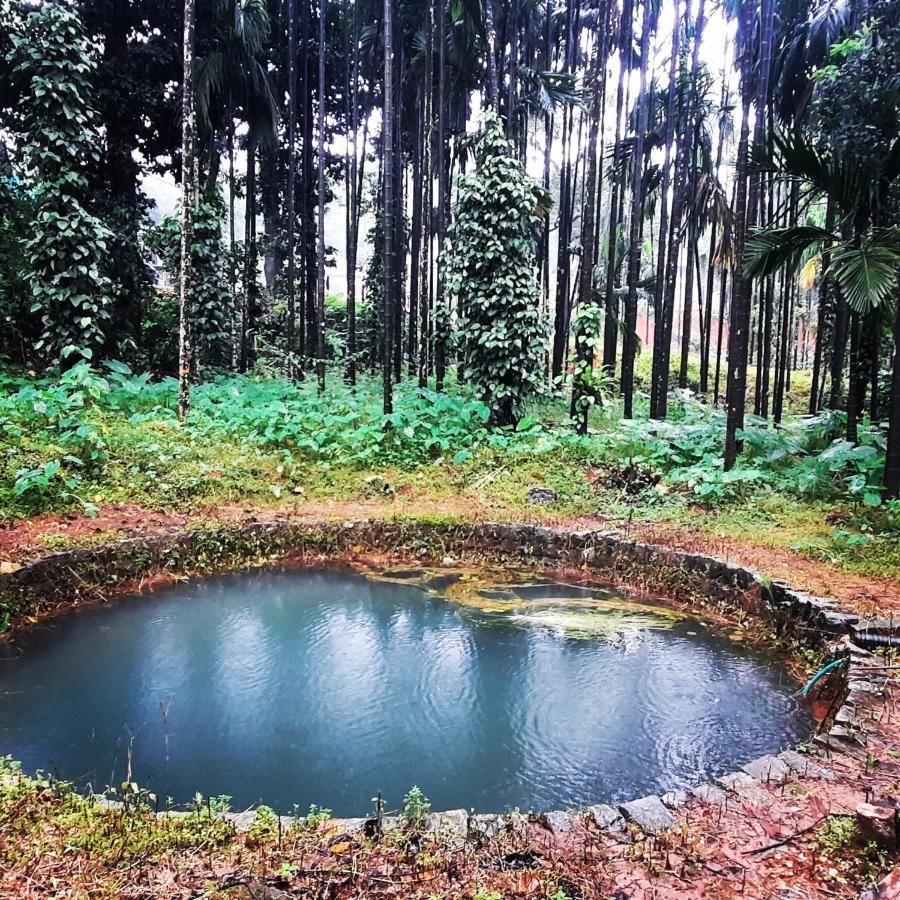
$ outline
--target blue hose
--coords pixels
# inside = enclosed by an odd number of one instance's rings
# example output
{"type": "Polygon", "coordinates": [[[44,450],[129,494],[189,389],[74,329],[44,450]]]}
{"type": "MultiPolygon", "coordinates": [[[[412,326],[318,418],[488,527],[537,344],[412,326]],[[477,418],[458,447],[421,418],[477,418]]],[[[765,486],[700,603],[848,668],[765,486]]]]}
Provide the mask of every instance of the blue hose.
{"type": "Polygon", "coordinates": [[[800,693],[803,696],[807,696],[812,687],[827,674],[844,664],[848,661],[848,657],[840,657],[821,668],[804,687],[800,693]]]}

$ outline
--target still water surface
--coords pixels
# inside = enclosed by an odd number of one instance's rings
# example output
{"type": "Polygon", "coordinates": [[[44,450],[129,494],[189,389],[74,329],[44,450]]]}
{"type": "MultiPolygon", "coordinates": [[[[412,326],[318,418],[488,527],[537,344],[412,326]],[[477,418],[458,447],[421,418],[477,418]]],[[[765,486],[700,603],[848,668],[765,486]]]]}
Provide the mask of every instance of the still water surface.
{"type": "Polygon", "coordinates": [[[557,808],[627,799],[693,784],[809,735],[809,718],[792,696],[797,688],[780,668],[688,619],[622,602],[611,592],[543,583],[474,593],[486,609],[452,602],[440,592],[410,580],[378,581],[344,568],[257,571],[200,581],[48,622],[0,649],[0,753],[98,790],[124,780],[130,755],[133,779],[182,804],[195,794],[232,796],[235,808],[262,801],[284,812],[316,802],[340,815],[365,815],[377,790],[395,808],[410,785],[419,784],[438,809],[465,807],[486,811],[557,808]]]}

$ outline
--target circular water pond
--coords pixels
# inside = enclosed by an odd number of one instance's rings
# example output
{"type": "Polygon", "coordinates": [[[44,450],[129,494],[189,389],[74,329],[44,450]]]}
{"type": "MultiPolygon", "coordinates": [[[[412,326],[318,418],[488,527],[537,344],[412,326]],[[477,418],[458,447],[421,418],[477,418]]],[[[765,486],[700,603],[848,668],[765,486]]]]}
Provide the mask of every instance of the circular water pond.
{"type": "Polygon", "coordinates": [[[365,815],[377,791],[395,808],[410,785],[419,784],[437,809],[465,807],[481,811],[560,808],[621,800],[695,784],[766,752],[777,751],[809,734],[810,720],[793,696],[797,688],[779,666],[666,609],[627,602],[613,592],[545,582],[489,586],[467,577],[415,578],[406,573],[375,579],[345,568],[253,571],[191,583],[46,623],[0,648],[0,753],[99,791],[130,777],[180,804],[196,794],[230,796],[238,809],[260,801],[285,812],[319,803],[342,815],[365,815]]]}

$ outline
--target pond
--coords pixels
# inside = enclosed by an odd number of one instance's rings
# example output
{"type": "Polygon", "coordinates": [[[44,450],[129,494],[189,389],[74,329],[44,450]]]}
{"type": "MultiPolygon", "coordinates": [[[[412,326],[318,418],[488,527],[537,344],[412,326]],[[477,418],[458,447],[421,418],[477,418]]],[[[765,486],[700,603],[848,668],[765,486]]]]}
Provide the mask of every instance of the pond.
{"type": "Polygon", "coordinates": [[[403,572],[372,576],[344,567],[254,570],[192,582],[43,623],[0,647],[0,755],[13,755],[29,772],[39,768],[98,791],[130,778],[178,804],[188,803],[195,794],[231,796],[236,809],[263,802],[285,813],[319,804],[341,815],[365,815],[378,791],[394,809],[412,784],[420,785],[436,809],[550,809],[617,801],[688,786],[809,736],[812,721],[794,696],[798,687],[778,664],[663,606],[635,603],[612,591],[509,575],[501,586],[477,575],[403,572]]]}

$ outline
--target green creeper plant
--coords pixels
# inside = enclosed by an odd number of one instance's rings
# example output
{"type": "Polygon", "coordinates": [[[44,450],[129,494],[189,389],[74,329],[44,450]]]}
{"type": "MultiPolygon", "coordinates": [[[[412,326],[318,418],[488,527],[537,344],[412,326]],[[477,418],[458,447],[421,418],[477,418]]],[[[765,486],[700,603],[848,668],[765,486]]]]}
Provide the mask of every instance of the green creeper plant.
{"type": "Polygon", "coordinates": [[[536,254],[534,222],[546,209],[542,190],[526,175],[504,133],[503,122],[492,112],[487,112],[481,132],[474,139],[475,171],[459,176],[456,215],[450,239],[446,273],[447,296],[455,300],[461,318],[460,325],[467,374],[490,409],[494,424],[512,425],[522,416],[525,399],[540,390],[542,349],[546,339],[546,330],[539,307],[535,274],[536,254]]]}
{"type": "Polygon", "coordinates": [[[573,368],[572,417],[578,424],[581,433],[587,433],[587,424],[589,411],[594,404],[605,405],[608,396],[614,392],[615,385],[614,378],[604,369],[594,367],[594,360],[603,345],[602,327],[605,313],[602,307],[593,304],[585,307],[580,307],[573,320],[573,329],[575,340],[575,350],[573,368]]]}
{"type": "MultiPolygon", "coordinates": [[[[193,294],[192,329],[197,350],[204,365],[226,365],[229,355],[231,299],[229,284],[229,255],[223,239],[225,208],[218,190],[214,188],[203,193],[195,213],[192,252],[193,294]]],[[[181,216],[170,216],[147,232],[147,244],[160,257],[167,272],[176,284],[180,283],[181,243],[181,216]]]]}
{"type": "Polygon", "coordinates": [[[67,368],[80,359],[94,359],[105,340],[104,324],[109,317],[113,287],[101,268],[112,233],[87,205],[87,171],[99,164],[101,143],[91,102],[92,80],[96,65],[77,14],[66,6],[48,3],[41,5],[24,18],[20,33],[12,34],[8,60],[15,76],[22,82],[22,102],[16,127],[27,174],[34,179],[34,217],[23,245],[26,281],[31,285],[31,311],[41,316],[42,334],[35,346],[49,360],[67,368]]]}

